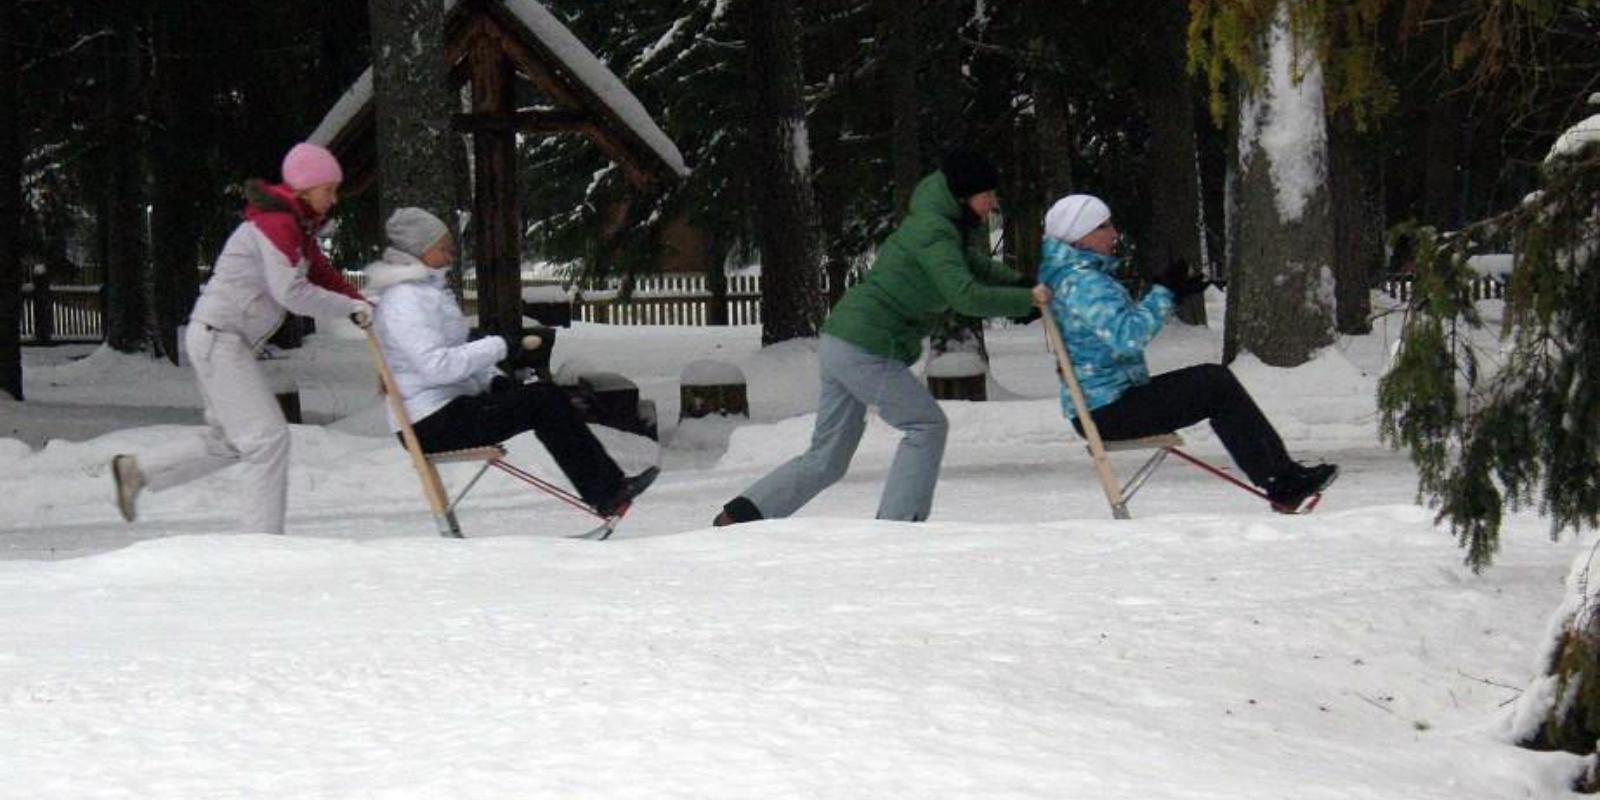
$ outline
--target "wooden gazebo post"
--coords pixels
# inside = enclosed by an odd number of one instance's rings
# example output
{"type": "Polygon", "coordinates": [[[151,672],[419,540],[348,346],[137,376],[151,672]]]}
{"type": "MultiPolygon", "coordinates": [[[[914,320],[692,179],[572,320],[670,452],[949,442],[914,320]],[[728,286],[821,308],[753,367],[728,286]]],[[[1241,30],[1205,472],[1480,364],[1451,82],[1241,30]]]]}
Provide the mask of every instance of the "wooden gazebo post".
{"type": "MultiPolygon", "coordinates": [[[[521,204],[516,186],[517,170],[516,129],[509,125],[478,124],[469,126],[474,149],[473,245],[477,276],[479,326],[505,334],[520,331],[522,322],[521,277],[521,204]]],[[[509,119],[513,106],[514,68],[492,36],[477,36],[468,59],[474,117],[481,121],[509,119]]]]}

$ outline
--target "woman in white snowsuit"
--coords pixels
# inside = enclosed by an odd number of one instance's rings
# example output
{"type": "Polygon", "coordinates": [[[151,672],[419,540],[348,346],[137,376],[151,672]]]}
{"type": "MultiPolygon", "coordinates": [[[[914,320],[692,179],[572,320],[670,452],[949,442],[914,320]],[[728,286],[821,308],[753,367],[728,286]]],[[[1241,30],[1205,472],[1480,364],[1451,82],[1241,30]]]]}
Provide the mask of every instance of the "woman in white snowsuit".
{"type": "MultiPolygon", "coordinates": [[[[429,453],[491,445],[531,429],[570,480],[581,498],[603,516],[620,512],[656,478],[655,466],[629,479],[612,460],[560,388],[544,383],[518,384],[495,366],[511,355],[513,367],[525,354],[520,333],[469,340],[469,326],[444,278],[454,256],[454,243],[445,223],[418,207],[396,209],[385,225],[390,244],[380,261],[367,266],[368,290],[379,300],[374,330],[422,450],[429,453]]],[[[391,429],[399,431],[398,421],[391,415],[391,429]]]]}
{"type": "Polygon", "coordinates": [[[204,404],[206,430],[147,453],[116,455],[111,465],[119,511],[130,522],[136,518],[137,497],[145,487],[159,492],[237,463],[245,475],[239,532],[280,534],[284,531],[290,439],[288,425],[255,355],[289,313],[319,317],[348,317],[363,328],[371,324],[372,308],[325,258],[313,236],[336,203],[343,172],[334,156],[323,147],[303,142],[291,149],[282,162],[282,184],[247,183],[244,220],[228,238],[192,311],[184,338],[185,351],[194,369],[204,404]]]}

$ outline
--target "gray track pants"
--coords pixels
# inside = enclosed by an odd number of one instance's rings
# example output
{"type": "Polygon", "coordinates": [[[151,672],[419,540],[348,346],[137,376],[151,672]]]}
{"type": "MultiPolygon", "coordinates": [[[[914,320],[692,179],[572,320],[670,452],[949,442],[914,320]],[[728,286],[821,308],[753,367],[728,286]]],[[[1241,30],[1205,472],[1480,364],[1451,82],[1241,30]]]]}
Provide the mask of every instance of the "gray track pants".
{"type": "Polygon", "coordinates": [[[824,333],[818,349],[821,384],[818,412],[810,448],[803,454],[787,462],[741,493],[767,518],[787,517],[844,475],[864,432],[867,405],[876,406],[881,418],[904,434],[892,463],[877,513],[878,519],[920,521],[929,516],[948,431],[948,421],[938,404],[902,361],[877,355],[824,333]]]}
{"type": "Polygon", "coordinates": [[[200,322],[189,323],[184,340],[204,402],[207,428],[195,434],[183,436],[156,450],[137,455],[139,467],[149,489],[157,491],[179,485],[235,464],[240,466],[245,485],[237,501],[241,507],[239,532],[283,534],[286,503],[290,437],[288,425],[252,349],[238,335],[212,330],[200,322]]]}

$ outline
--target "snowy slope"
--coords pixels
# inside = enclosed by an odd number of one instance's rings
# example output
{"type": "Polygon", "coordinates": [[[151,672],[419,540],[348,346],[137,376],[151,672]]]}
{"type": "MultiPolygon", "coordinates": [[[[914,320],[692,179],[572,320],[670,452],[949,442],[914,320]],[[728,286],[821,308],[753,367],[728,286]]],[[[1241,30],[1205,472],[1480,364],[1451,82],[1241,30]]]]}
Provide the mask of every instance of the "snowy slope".
{"type": "MultiPolygon", "coordinates": [[[[585,521],[557,504],[490,477],[461,516],[470,540],[437,539],[402,452],[387,437],[361,435],[375,403],[360,341],[337,329],[285,360],[313,412],[341,423],[295,428],[289,537],[228,534],[228,474],[146,498],[138,526],[115,519],[104,460],[176,433],[170,425],[136,426],[141,416],[191,413],[184,372],[104,353],[29,350],[28,403],[0,406],[0,428],[58,437],[46,447],[0,439],[0,574],[0,797],[515,797],[1500,798],[1561,796],[1578,760],[1506,745],[1509,703],[1528,682],[1568,564],[1589,541],[1550,542],[1536,516],[1511,517],[1500,563],[1479,577],[1460,566],[1461,553],[1414,500],[1409,462],[1376,443],[1373,385],[1387,349],[1382,321],[1375,336],[1345,341],[1300,370],[1274,370],[1247,359],[1235,368],[1300,457],[1338,461],[1346,473],[1315,515],[1285,518],[1194,469],[1169,464],[1132,504],[1136,521],[1111,522],[1084,453],[1061,420],[1038,327],[991,331],[995,379],[1019,401],[945,406],[954,428],[932,523],[913,525],[869,521],[896,436],[874,421],[850,476],[793,519],[720,530],[705,527],[721,502],[805,445],[816,358],[805,342],[758,352],[759,331],[580,326],[560,338],[555,366],[576,358],[631,375],[662,408],[665,445],[600,429],[608,447],[631,466],[661,459],[666,471],[612,542],[560,540],[585,521]],[[677,373],[707,357],[737,365],[750,381],[754,422],[675,422],[677,373]]],[[[1216,357],[1216,332],[1178,327],[1163,334],[1151,354],[1155,371],[1216,357]]],[[[513,458],[553,475],[536,440],[514,439],[513,458]]],[[[1184,432],[1196,454],[1226,459],[1203,427],[1184,432]]]]}

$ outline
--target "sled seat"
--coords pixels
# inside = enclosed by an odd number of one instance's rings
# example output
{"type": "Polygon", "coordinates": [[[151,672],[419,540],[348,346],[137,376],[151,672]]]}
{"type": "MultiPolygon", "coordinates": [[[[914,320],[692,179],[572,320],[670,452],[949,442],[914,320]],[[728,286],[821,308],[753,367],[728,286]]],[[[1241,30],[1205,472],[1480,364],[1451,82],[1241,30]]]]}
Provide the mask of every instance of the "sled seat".
{"type": "MultiPolygon", "coordinates": [[[[1175,433],[1163,434],[1132,439],[1103,441],[1102,444],[1107,452],[1142,450],[1156,448],[1163,449],[1182,446],[1185,442],[1179,434],[1175,433]]],[[[1090,449],[1086,442],[1086,451],[1090,449]]]]}
{"type": "Polygon", "coordinates": [[[436,464],[481,461],[493,461],[504,457],[507,453],[505,446],[495,445],[429,453],[425,453],[426,460],[436,464]]]}

